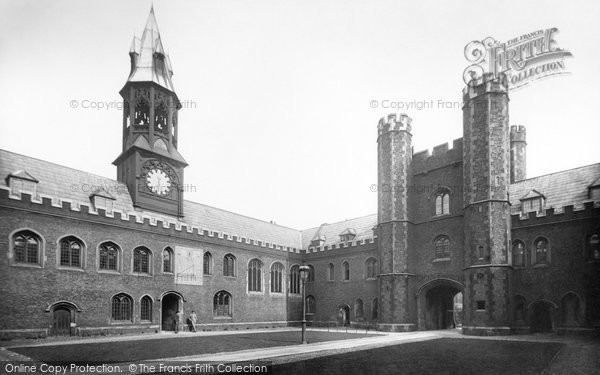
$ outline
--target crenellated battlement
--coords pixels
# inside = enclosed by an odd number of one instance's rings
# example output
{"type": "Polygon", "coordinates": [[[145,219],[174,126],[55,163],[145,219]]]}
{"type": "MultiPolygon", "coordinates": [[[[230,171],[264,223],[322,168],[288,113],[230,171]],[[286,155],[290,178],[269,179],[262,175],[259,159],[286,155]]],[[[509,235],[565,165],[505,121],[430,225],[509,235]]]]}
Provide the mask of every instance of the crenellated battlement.
{"type": "Polygon", "coordinates": [[[309,255],[312,254],[320,254],[324,252],[328,252],[333,250],[354,249],[359,250],[376,249],[376,246],[372,246],[377,244],[377,237],[375,236],[373,237],[365,238],[358,240],[345,242],[341,242],[323,246],[312,246],[305,250],[305,254],[309,255]]]}
{"type": "Polygon", "coordinates": [[[513,142],[526,142],[526,127],[522,125],[512,125],[510,128],[510,141],[513,142]]]}
{"type": "Polygon", "coordinates": [[[587,201],[579,204],[563,206],[563,207],[550,208],[540,211],[533,211],[525,213],[515,213],[511,214],[512,227],[515,228],[532,225],[549,224],[573,219],[600,218],[600,202],[587,201]]]}
{"type": "Polygon", "coordinates": [[[497,77],[492,73],[484,73],[481,77],[471,80],[467,86],[463,90],[463,102],[465,103],[474,98],[483,94],[492,92],[493,93],[508,93],[508,80],[505,73],[499,73],[497,77]]]}
{"type": "Polygon", "coordinates": [[[162,217],[154,216],[139,212],[125,212],[116,209],[111,212],[107,212],[103,209],[96,209],[90,204],[44,195],[32,196],[26,193],[22,193],[18,195],[11,194],[10,189],[6,187],[0,187],[0,205],[7,207],[13,207],[19,210],[25,209],[45,214],[56,215],[60,211],[60,216],[78,220],[86,220],[114,225],[133,230],[148,231],[154,233],[164,232],[165,235],[173,235],[179,233],[180,238],[202,240],[194,236],[202,237],[210,242],[221,241],[232,242],[260,248],[265,248],[300,254],[300,249],[280,244],[275,244],[259,239],[255,239],[206,228],[202,228],[179,221],[167,221],[162,217]]]}
{"type": "Polygon", "coordinates": [[[430,170],[460,162],[462,162],[463,154],[463,138],[458,138],[453,141],[452,149],[451,147],[450,149],[448,143],[441,144],[433,147],[432,152],[425,150],[413,153],[412,160],[412,169],[414,174],[424,173],[430,170]]]}
{"type": "Polygon", "coordinates": [[[388,116],[380,119],[378,125],[378,131],[379,135],[380,135],[386,132],[397,131],[405,131],[411,134],[411,125],[412,119],[408,115],[404,114],[389,114],[388,116]]]}

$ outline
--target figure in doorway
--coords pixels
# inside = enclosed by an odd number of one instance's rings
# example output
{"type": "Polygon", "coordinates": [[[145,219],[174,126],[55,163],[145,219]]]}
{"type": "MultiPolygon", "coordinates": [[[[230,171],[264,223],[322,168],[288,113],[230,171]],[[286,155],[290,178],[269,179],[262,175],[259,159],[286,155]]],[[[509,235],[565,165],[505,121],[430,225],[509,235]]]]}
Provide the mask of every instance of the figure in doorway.
{"type": "Polygon", "coordinates": [[[180,326],[182,322],[183,316],[182,312],[179,310],[178,309],[176,315],[175,313],[174,330],[176,334],[179,332],[180,326]]]}
{"type": "Polygon", "coordinates": [[[193,332],[197,332],[195,327],[197,320],[197,316],[195,312],[195,311],[192,310],[190,316],[189,315],[190,331],[193,332]]]}

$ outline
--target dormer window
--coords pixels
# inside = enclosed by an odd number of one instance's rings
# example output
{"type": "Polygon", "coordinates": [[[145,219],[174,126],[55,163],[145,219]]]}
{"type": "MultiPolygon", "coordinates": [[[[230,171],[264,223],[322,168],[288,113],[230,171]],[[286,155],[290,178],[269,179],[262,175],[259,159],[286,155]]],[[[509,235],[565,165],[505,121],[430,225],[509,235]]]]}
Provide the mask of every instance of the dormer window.
{"type": "Polygon", "coordinates": [[[523,214],[530,212],[542,212],[545,208],[545,197],[539,192],[535,190],[531,190],[528,194],[521,198],[521,210],[523,214]]]}
{"type": "Polygon", "coordinates": [[[35,197],[37,193],[37,185],[39,181],[32,176],[28,172],[21,170],[19,170],[7,176],[7,185],[10,187],[12,195],[19,195],[22,193],[30,194],[33,197],[35,197]]]}
{"type": "Polygon", "coordinates": [[[112,213],[114,209],[114,204],[115,198],[104,189],[99,189],[90,195],[90,199],[93,206],[96,211],[103,209],[107,213],[112,213]]]}
{"type": "Polygon", "coordinates": [[[597,179],[597,180],[588,187],[588,195],[590,200],[596,201],[600,201],[600,178],[597,179]]]}
{"type": "Polygon", "coordinates": [[[340,235],[340,241],[343,242],[349,242],[353,240],[356,236],[356,232],[355,230],[351,228],[346,228],[340,235]]]}

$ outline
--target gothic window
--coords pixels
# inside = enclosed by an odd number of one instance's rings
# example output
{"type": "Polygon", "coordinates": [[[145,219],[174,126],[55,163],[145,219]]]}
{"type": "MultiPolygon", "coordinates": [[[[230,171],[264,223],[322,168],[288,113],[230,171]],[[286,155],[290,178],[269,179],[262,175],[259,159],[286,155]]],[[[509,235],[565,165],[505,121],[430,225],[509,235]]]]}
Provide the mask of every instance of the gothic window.
{"type": "Polygon", "coordinates": [[[104,270],[119,271],[119,259],[120,251],[119,247],[115,244],[111,242],[105,242],[99,246],[99,269],[104,270]]]}
{"type": "Polygon", "coordinates": [[[330,281],[334,281],[335,279],[335,267],[333,263],[329,263],[328,268],[328,280],[330,281]]]}
{"type": "Polygon", "coordinates": [[[372,257],[366,260],[365,265],[365,278],[368,279],[376,279],[377,275],[377,266],[378,264],[376,259],[372,257]]]}
{"type": "Polygon", "coordinates": [[[379,298],[375,297],[372,302],[372,320],[377,320],[378,318],[378,299],[379,298]]]}
{"type": "Polygon", "coordinates": [[[204,275],[212,275],[212,254],[208,251],[204,253],[203,258],[203,271],[204,275]]]}
{"type": "Polygon", "coordinates": [[[31,231],[21,231],[14,234],[12,239],[13,243],[14,261],[15,263],[30,264],[41,264],[41,246],[42,242],[40,237],[31,231]]]}
{"type": "Polygon", "coordinates": [[[512,252],[513,260],[513,266],[516,267],[521,267],[525,266],[525,246],[523,242],[521,241],[515,241],[513,244],[513,254],[512,252]]]}
{"type": "Polygon", "coordinates": [[[133,302],[130,296],[126,294],[122,293],[113,297],[111,303],[111,319],[114,321],[132,321],[133,302]]]}
{"type": "Polygon", "coordinates": [[[133,272],[138,273],[143,273],[148,274],[150,273],[151,255],[150,250],[144,247],[139,247],[134,249],[133,256],[133,272]]]}
{"type": "Polygon", "coordinates": [[[143,296],[140,302],[140,317],[141,321],[152,321],[152,299],[148,296],[143,296]]]}
{"type": "Polygon", "coordinates": [[[316,312],[316,301],[314,296],[310,295],[306,297],[306,314],[315,314],[316,312]]]}
{"type": "Polygon", "coordinates": [[[258,259],[253,259],[249,262],[248,269],[248,291],[255,292],[262,292],[262,262],[258,259]]]}
{"type": "Polygon", "coordinates": [[[541,237],[534,242],[535,260],[535,264],[548,264],[550,260],[548,241],[545,238],[541,237]]]}
{"type": "Polygon", "coordinates": [[[600,261],[600,237],[598,234],[594,234],[589,237],[587,242],[588,248],[588,254],[589,260],[596,261],[600,261]]]}
{"type": "Polygon", "coordinates": [[[450,256],[450,241],[448,237],[444,235],[440,236],[438,236],[434,241],[435,257],[436,259],[440,259],[449,258],[450,256]]]}
{"type": "Polygon", "coordinates": [[[489,249],[487,246],[479,245],[477,247],[476,255],[479,261],[488,261],[490,260],[490,256],[489,249]]]}
{"type": "Polygon", "coordinates": [[[350,270],[349,263],[346,261],[344,261],[342,265],[343,271],[343,280],[345,281],[349,281],[350,279],[350,270]]]}
{"type": "Polygon", "coordinates": [[[214,317],[232,317],[232,298],[231,294],[225,291],[219,291],[214,295],[213,306],[214,317]]]}
{"type": "Polygon", "coordinates": [[[223,259],[223,276],[225,276],[234,277],[236,273],[235,272],[235,266],[236,258],[231,254],[226,254],[223,259]]]}
{"type": "Polygon", "coordinates": [[[355,316],[358,320],[359,319],[363,318],[364,314],[364,305],[362,299],[360,299],[360,298],[356,300],[355,305],[355,316]]]}
{"type": "Polygon", "coordinates": [[[300,277],[299,266],[295,265],[291,267],[290,272],[290,293],[294,294],[298,294],[301,292],[300,287],[300,277]]]}
{"type": "Polygon", "coordinates": [[[83,244],[78,238],[71,236],[61,239],[60,244],[60,266],[71,267],[81,267],[82,261],[81,263],[83,244]]]}
{"type": "Polygon", "coordinates": [[[172,248],[168,247],[163,250],[163,273],[173,273],[173,253],[172,248]]]}
{"type": "Polygon", "coordinates": [[[314,282],[315,280],[315,271],[313,266],[312,265],[308,265],[309,270],[308,272],[308,276],[306,281],[309,282],[314,282]]]}
{"type": "Polygon", "coordinates": [[[449,214],[449,193],[447,192],[441,192],[436,195],[435,200],[435,215],[440,215],[449,214]]]}
{"type": "Polygon", "coordinates": [[[283,279],[284,267],[281,263],[277,262],[271,266],[271,282],[270,291],[273,293],[283,293],[283,279]]]}

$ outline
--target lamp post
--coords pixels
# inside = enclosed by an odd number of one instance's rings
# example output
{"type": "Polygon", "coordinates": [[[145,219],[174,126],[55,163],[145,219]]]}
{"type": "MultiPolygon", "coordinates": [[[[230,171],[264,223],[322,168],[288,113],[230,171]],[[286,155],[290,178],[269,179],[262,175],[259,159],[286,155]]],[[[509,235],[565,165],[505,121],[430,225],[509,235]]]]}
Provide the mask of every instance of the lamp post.
{"type": "Polygon", "coordinates": [[[302,304],[303,308],[302,317],[302,344],[307,344],[306,337],[306,306],[305,287],[305,283],[308,277],[310,268],[305,265],[299,267],[299,271],[301,280],[302,294],[302,304]]]}

